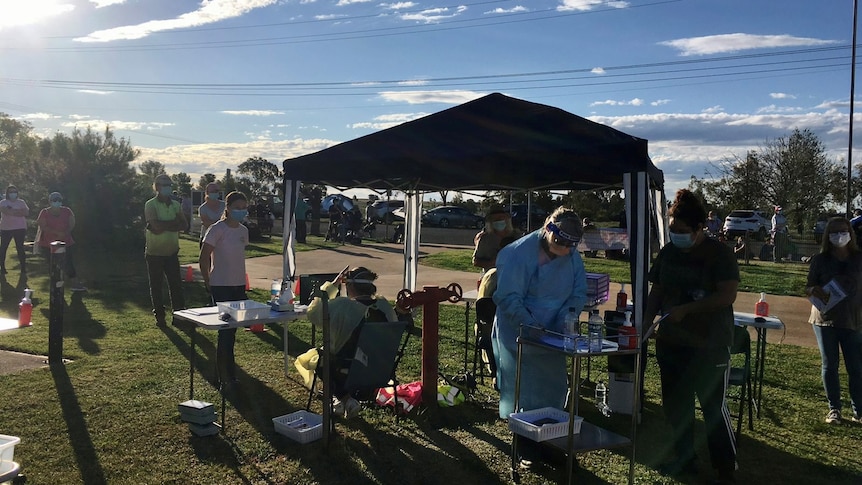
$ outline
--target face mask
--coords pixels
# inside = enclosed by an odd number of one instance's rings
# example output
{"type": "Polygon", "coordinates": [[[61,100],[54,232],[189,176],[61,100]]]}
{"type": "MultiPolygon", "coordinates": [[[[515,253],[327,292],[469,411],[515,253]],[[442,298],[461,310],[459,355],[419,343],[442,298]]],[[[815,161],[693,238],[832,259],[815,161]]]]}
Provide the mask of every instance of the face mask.
{"type": "Polygon", "coordinates": [[[217,192],[207,193],[207,198],[211,200],[219,200],[219,193],[217,192]]]}
{"type": "Polygon", "coordinates": [[[502,231],[506,229],[506,221],[493,221],[491,225],[494,230],[497,231],[502,231]]]}
{"type": "Polygon", "coordinates": [[[248,212],[247,210],[232,209],[230,212],[231,216],[231,218],[237,221],[242,221],[246,216],[248,212]]]}
{"type": "Polygon", "coordinates": [[[829,238],[830,242],[837,247],[843,247],[847,245],[851,240],[851,236],[849,232],[841,232],[837,233],[830,233],[829,238]]]}
{"type": "Polygon", "coordinates": [[[692,247],[694,243],[691,233],[685,233],[681,234],[670,232],[670,238],[673,245],[681,249],[687,249],[692,247]]]}
{"type": "Polygon", "coordinates": [[[62,201],[51,201],[50,203],[52,207],[57,208],[61,207],[62,205],[62,201]]]}
{"type": "Polygon", "coordinates": [[[164,197],[170,197],[172,194],[172,187],[170,186],[160,186],[159,189],[159,194],[164,197]]]}
{"type": "Polygon", "coordinates": [[[14,192],[10,192],[8,195],[8,198],[11,200],[16,200],[18,196],[18,193],[14,192]]]}

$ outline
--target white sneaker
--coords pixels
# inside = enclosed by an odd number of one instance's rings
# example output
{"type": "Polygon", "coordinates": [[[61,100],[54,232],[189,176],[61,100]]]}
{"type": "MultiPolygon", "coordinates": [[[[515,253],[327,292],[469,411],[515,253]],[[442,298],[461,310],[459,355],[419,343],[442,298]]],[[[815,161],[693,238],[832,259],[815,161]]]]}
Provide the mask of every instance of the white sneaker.
{"type": "Polygon", "coordinates": [[[332,396],[332,414],[343,417],[345,413],[345,407],[343,402],[336,397],[332,396]]]}
{"type": "Polygon", "coordinates": [[[841,411],[837,409],[830,410],[825,419],[826,424],[839,424],[842,419],[841,411]]]}

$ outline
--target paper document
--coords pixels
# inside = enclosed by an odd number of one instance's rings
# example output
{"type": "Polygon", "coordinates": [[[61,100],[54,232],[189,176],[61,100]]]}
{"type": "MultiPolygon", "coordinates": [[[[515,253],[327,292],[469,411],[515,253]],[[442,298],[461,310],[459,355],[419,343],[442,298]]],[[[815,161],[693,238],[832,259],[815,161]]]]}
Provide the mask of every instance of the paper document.
{"type": "Polygon", "coordinates": [[[822,287],[823,291],[827,293],[827,297],[825,301],[812,295],[808,298],[814,306],[822,313],[827,312],[846,297],[846,294],[842,287],[834,279],[822,287]]]}

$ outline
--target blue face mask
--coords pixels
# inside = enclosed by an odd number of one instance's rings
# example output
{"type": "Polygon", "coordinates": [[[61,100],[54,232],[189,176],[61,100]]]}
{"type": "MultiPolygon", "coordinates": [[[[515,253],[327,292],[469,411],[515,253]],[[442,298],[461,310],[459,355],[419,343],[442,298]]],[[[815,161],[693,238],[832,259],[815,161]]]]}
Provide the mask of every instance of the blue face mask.
{"type": "Polygon", "coordinates": [[[211,200],[219,200],[220,197],[218,192],[207,193],[207,198],[211,200]]]}
{"type": "Polygon", "coordinates": [[[245,218],[248,213],[248,210],[244,209],[240,210],[241,209],[232,209],[230,212],[231,218],[237,221],[241,221],[245,218]]]}
{"type": "Polygon", "coordinates": [[[172,194],[172,186],[160,186],[159,189],[159,194],[164,197],[170,197],[172,194]]]}
{"type": "Polygon", "coordinates": [[[11,200],[16,200],[18,196],[18,193],[16,192],[10,192],[8,195],[8,199],[11,200]]]}
{"type": "Polygon", "coordinates": [[[50,203],[52,207],[57,208],[61,207],[62,205],[62,201],[51,201],[50,203]]]}
{"type": "Polygon", "coordinates": [[[493,221],[491,225],[494,230],[497,231],[502,231],[506,229],[506,221],[493,221]]]}
{"type": "Polygon", "coordinates": [[[681,234],[672,232],[669,232],[670,238],[673,245],[681,249],[686,249],[691,248],[694,244],[694,240],[692,237],[693,233],[685,233],[681,234]]]}

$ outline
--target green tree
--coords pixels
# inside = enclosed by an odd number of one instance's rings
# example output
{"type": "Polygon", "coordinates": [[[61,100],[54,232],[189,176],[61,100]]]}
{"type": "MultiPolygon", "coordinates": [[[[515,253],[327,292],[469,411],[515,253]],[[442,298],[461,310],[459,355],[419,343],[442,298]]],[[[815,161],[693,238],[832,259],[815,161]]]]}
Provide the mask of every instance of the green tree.
{"type": "Polygon", "coordinates": [[[276,194],[281,195],[281,190],[282,174],[277,165],[266,160],[260,157],[251,157],[239,165],[237,172],[238,175],[244,176],[244,181],[248,186],[251,193],[246,195],[257,197],[264,195],[276,194]]]}
{"type": "Polygon", "coordinates": [[[216,176],[211,173],[204,173],[199,179],[197,186],[197,190],[204,191],[206,190],[206,186],[210,183],[216,182],[216,176]]]}
{"type": "Polygon", "coordinates": [[[192,189],[191,178],[187,173],[183,172],[176,173],[178,174],[171,175],[171,179],[178,194],[182,195],[185,194],[190,194],[192,189]]]}
{"type": "Polygon", "coordinates": [[[0,113],[0,191],[10,184],[16,185],[24,198],[34,202],[38,194],[43,194],[45,189],[41,181],[41,172],[48,167],[40,166],[39,161],[40,149],[37,137],[32,134],[32,127],[27,123],[10,118],[5,113],[0,113]]]}

